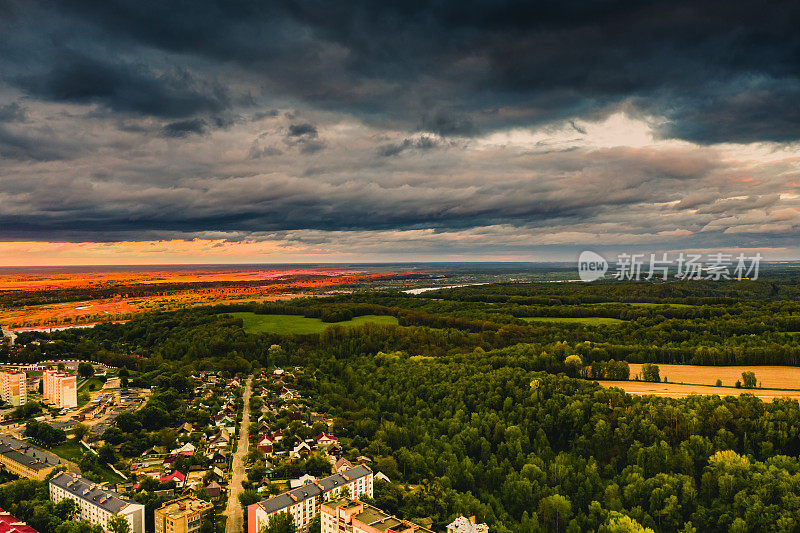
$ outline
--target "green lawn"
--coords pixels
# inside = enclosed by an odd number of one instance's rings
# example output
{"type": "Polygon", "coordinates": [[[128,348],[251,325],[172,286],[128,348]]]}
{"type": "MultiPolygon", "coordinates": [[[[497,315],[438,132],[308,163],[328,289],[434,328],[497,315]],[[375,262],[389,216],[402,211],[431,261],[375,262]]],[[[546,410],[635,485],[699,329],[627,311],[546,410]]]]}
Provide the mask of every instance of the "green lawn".
{"type": "Polygon", "coordinates": [[[50,451],[62,458],[76,463],[80,462],[82,456],[85,449],[78,441],[74,439],[69,439],[64,443],[58,446],[51,448],[50,451]]]}
{"type": "Polygon", "coordinates": [[[99,390],[103,387],[104,383],[98,377],[92,377],[81,382],[78,386],[78,390],[95,391],[99,390]]]}
{"type": "Polygon", "coordinates": [[[611,305],[624,305],[634,307],[658,307],[663,306],[678,307],[682,307],[686,308],[695,306],[690,304],[670,303],[637,302],[632,303],[628,302],[603,302],[599,303],[589,304],[590,305],[598,306],[611,305]]]}
{"type": "Polygon", "coordinates": [[[600,325],[613,325],[623,323],[623,320],[613,318],[597,317],[520,317],[524,320],[530,322],[548,322],[571,323],[580,323],[593,326],[600,325]]]}
{"type": "Polygon", "coordinates": [[[320,333],[332,325],[343,326],[354,326],[369,322],[374,323],[396,325],[398,322],[396,317],[380,315],[368,315],[360,316],[348,321],[328,323],[316,318],[308,318],[298,315],[281,315],[257,314],[250,312],[237,312],[230,315],[243,319],[243,326],[245,331],[252,334],[269,333],[288,335],[289,334],[313,334],[320,333]]]}

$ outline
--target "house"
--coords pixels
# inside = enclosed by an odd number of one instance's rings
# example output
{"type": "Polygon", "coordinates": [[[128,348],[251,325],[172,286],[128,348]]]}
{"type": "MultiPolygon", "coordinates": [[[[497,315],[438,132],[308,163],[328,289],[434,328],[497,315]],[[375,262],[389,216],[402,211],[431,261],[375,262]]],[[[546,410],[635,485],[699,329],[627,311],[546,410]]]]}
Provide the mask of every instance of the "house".
{"type": "Polygon", "coordinates": [[[301,453],[307,452],[311,452],[311,448],[307,442],[301,442],[293,448],[290,454],[291,458],[299,457],[301,453]]]}
{"type": "Polygon", "coordinates": [[[227,460],[226,456],[222,454],[218,451],[213,451],[205,456],[213,463],[216,464],[221,464],[226,462],[227,460]]]}
{"type": "Polygon", "coordinates": [[[323,432],[316,436],[317,446],[325,448],[333,444],[338,443],[338,438],[332,435],[327,434],[323,432]]]}
{"type": "Polygon", "coordinates": [[[190,457],[194,455],[196,448],[192,443],[188,442],[179,448],[172,450],[171,455],[177,456],[178,455],[185,457],[190,457]]]}
{"type": "Polygon", "coordinates": [[[306,474],[297,479],[290,480],[289,484],[291,489],[293,489],[316,481],[316,477],[306,474]]]}
{"type": "Polygon", "coordinates": [[[217,466],[213,466],[211,469],[212,473],[220,480],[224,482],[225,480],[225,472],[217,466]]]}
{"type": "Polygon", "coordinates": [[[268,460],[265,461],[266,477],[269,479],[273,479],[276,475],[275,468],[273,464],[268,460]]]}
{"type": "Polygon", "coordinates": [[[390,479],[386,475],[381,472],[379,472],[374,475],[374,478],[377,482],[377,480],[381,480],[386,482],[390,482],[390,479]]]}
{"type": "Polygon", "coordinates": [[[271,443],[259,443],[258,445],[258,449],[266,454],[272,454],[274,450],[273,449],[273,444],[271,443]]]}
{"type": "Polygon", "coordinates": [[[279,442],[283,439],[283,435],[284,435],[282,430],[277,430],[271,434],[271,437],[274,442],[279,442]]]}
{"type": "Polygon", "coordinates": [[[344,458],[340,458],[334,465],[336,472],[340,473],[345,470],[351,469],[353,465],[346,459],[344,458]]]}
{"type": "Polygon", "coordinates": [[[213,448],[220,449],[228,447],[230,443],[230,433],[224,428],[222,428],[217,435],[216,435],[209,440],[208,445],[209,448],[213,448]]]}
{"type": "Polygon", "coordinates": [[[221,496],[222,490],[220,485],[216,482],[212,480],[205,488],[206,492],[208,496],[213,498],[221,496]]]}
{"type": "Polygon", "coordinates": [[[186,478],[184,474],[176,470],[171,474],[163,476],[159,478],[160,483],[166,483],[171,481],[175,481],[179,487],[184,483],[186,478]]]}
{"type": "Polygon", "coordinates": [[[190,433],[192,433],[194,430],[193,426],[190,423],[186,422],[180,427],[181,432],[190,433]]]}
{"type": "Polygon", "coordinates": [[[312,424],[318,422],[322,422],[324,419],[324,415],[320,414],[321,413],[312,412],[310,415],[310,421],[312,424]]]}

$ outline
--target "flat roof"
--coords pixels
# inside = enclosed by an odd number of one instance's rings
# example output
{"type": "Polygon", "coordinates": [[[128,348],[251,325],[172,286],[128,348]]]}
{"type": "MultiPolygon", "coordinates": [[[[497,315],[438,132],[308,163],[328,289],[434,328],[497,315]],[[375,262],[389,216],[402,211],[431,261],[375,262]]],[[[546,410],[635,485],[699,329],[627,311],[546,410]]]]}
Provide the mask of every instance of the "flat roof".
{"type": "Polygon", "coordinates": [[[172,518],[177,518],[205,511],[213,507],[212,503],[202,500],[190,497],[186,497],[168,502],[156,510],[168,515],[172,518]]]}

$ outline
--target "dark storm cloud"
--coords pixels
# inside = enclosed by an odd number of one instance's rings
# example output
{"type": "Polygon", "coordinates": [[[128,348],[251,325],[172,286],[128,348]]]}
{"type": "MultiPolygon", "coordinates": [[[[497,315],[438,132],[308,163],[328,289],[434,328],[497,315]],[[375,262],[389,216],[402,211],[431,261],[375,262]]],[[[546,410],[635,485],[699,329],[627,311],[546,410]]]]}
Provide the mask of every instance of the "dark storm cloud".
{"type": "Polygon", "coordinates": [[[178,121],[167,124],[163,127],[160,133],[161,136],[171,138],[183,138],[192,135],[201,135],[207,132],[207,124],[205,120],[199,119],[192,119],[190,120],[178,121]]]}
{"type": "Polygon", "coordinates": [[[425,151],[433,149],[441,145],[441,142],[431,137],[425,136],[416,139],[405,138],[402,142],[398,143],[390,144],[379,147],[378,152],[380,156],[389,157],[397,155],[408,150],[412,150],[425,151]]]}
{"type": "Polygon", "coordinates": [[[727,142],[800,141],[800,2],[780,1],[762,5],[739,0],[696,3],[689,0],[637,3],[626,0],[533,2],[485,0],[427,2],[352,0],[346,2],[215,0],[0,0],[0,174],[3,178],[0,235],[9,238],[139,237],[157,232],[360,231],[452,231],[495,225],[547,227],[582,223],[617,224],[654,233],[675,229],[763,231],[780,226],[786,216],[779,191],[795,191],[796,165],[728,164],[711,145],[727,142]],[[658,137],[693,141],[704,149],[660,150],[574,142],[592,136],[592,126],[616,113],[650,121],[658,137]],[[525,138],[563,127],[569,140],[550,145],[525,144],[525,138]],[[520,145],[506,133],[518,127],[520,145]],[[84,157],[71,167],[61,161],[84,157]]]}
{"type": "MultiPolygon", "coordinates": [[[[788,0],[759,5],[741,0],[698,3],[690,0],[637,3],[621,0],[594,2],[450,1],[431,3],[358,1],[332,3],[314,1],[263,3],[210,0],[165,2],[130,0],[55,2],[40,1],[40,13],[18,2],[18,17],[39,13],[45,21],[28,31],[42,31],[37,46],[47,48],[45,33],[62,19],[84,25],[118,51],[138,50],[143,62],[156,51],[206,61],[206,75],[218,64],[237,64],[242,77],[260,78],[265,91],[304,100],[312,105],[352,111],[372,120],[382,117],[444,135],[466,135],[511,124],[531,124],[572,117],[601,115],[625,101],[642,111],[670,118],[662,134],[704,142],[800,139],[800,121],[796,120],[796,96],[800,86],[800,32],[796,32],[800,4],[788,0]],[[714,127],[721,116],[725,127],[714,127]],[[442,110],[454,105],[458,113],[442,110]]],[[[23,88],[43,98],[100,101],[114,109],[183,117],[232,105],[225,93],[199,85],[191,76],[149,72],[143,66],[77,57],[65,62],[45,53],[43,78],[22,82],[23,88]]],[[[73,49],[95,49],[90,42],[71,35],[69,43],[73,49]]]]}
{"type": "Polygon", "coordinates": [[[176,70],[156,72],[143,64],[113,63],[82,56],[62,57],[47,71],[37,75],[20,76],[17,81],[20,86],[32,95],[53,101],[102,104],[114,111],[131,112],[163,117],[186,117],[202,112],[217,112],[227,108],[230,102],[224,88],[198,80],[187,71],[176,70]]]}
{"type": "Polygon", "coordinates": [[[0,105],[0,122],[24,122],[27,116],[27,112],[26,108],[17,102],[13,102],[12,104],[0,105]]]}
{"type": "Polygon", "coordinates": [[[308,138],[316,138],[318,134],[317,128],[314,125],[306,123],[301,124],[293,124],[289,126],[288,137],[300,137],[304,136],[308,138]]]}

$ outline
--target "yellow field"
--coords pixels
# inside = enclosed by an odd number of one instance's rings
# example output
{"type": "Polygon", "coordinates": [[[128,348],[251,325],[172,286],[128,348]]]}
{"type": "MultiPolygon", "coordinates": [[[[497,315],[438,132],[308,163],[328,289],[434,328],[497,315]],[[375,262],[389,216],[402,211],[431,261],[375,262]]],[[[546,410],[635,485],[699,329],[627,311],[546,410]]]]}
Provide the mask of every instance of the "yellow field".
{"type": "MultiPolygon", "coordinates": [[[[658,364],[662,381],[666,377],[670,383],[684,383],[702,385],[715,385],[718,378],[722,380],[722,385],[726,387],[734,387],[737,380],[741,380],[741,372],[750,371],[755,373],[757,379],[763,388],[794,389],[800,390],[800,367],[770,366],[707,366],[658,364]]],[[[630,364],[630,372],[631,378],[640,373],[642,364],[630,364]]]]}
{"type": "Polygon", "coordinates": [[[692,385],[672,383],[652,383],[637,381],[599,381],[601,385],[608,388],[615,387],[625,390],[628,394],[645,395],[652,395],[675,398],[682,398],[694,393],[724,396],[735,396],[745,393],[750,393],[765,401],[771,401],[777,398],[790,398],[800,400],[800,391],[785,391],[770,389],[739,389],[727,387],[719,387],[703,385],[692,385]]]}

